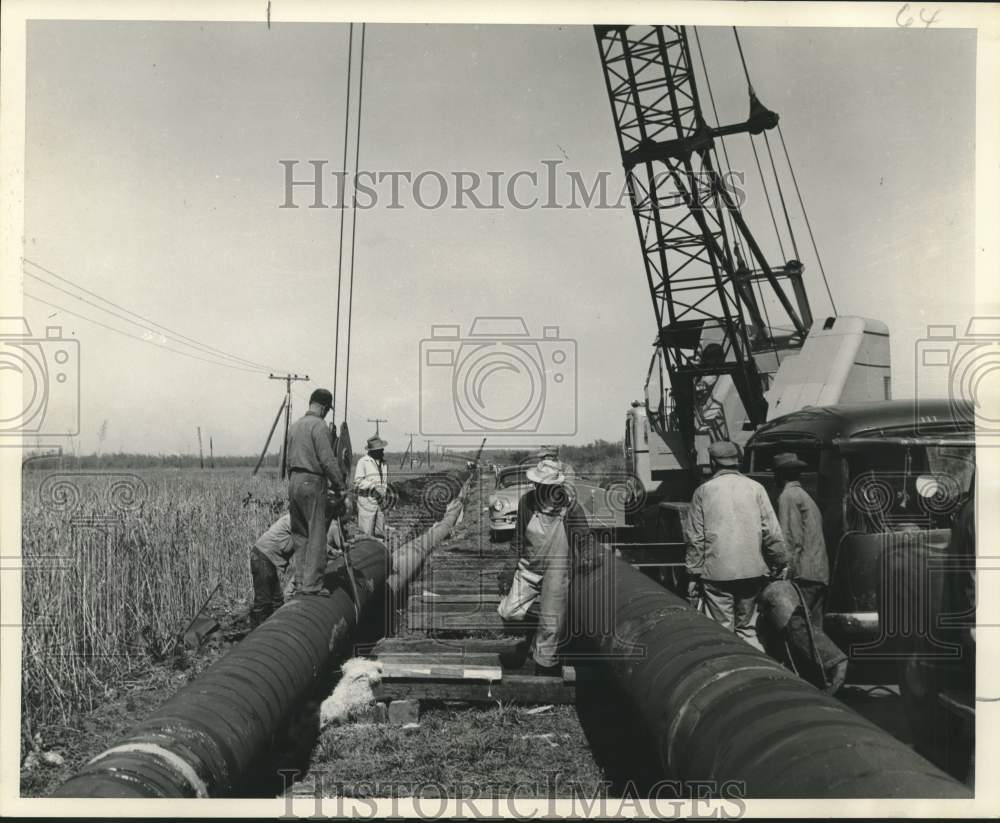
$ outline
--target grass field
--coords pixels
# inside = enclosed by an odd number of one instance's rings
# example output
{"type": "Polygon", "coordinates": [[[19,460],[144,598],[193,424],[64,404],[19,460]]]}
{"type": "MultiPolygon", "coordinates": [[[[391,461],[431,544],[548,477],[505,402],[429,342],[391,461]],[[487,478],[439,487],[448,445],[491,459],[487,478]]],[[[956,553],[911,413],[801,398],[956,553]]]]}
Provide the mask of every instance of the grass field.
{"type": "MultiPolygon", "coordinates": [[[[259,535],[286,509],[286,487],[272,467],[253,478],[250,465],[201,470],[193,465],[128,468],[124,459],[98,468],[82,460],[69,467],[32,466],[22,474],[22,587],[21,758],[56,747],[65,752],[71,739],[82,757],[98,740],[107,745],[126,720],[134,720],[177,687],[176,679],[194,677],[211,659],[186,661],[171,654],[175,639],[211,595],[207,612],[238,637],[252,598],[247,553],[259,535]],[[144,688],[149,695],[134,699],[144,688]]],[[[388,459],[399,488],[399,507],[389,520],[398,529],[390,544],[412,537],[440,515],[431,484],[401,472],[392,456],[388,459]]],[[[573,455],[574,464],[593,472],[618,471],[620,445],[602,444],[573,455]]],[[[35,794],[56,777],[33,776],[21,789],[35,794]]],[[[523,455],[503,455],[503,462],[514,462],[523,455]]],[[[435,462],[434,472],[455,464],[435,462]]],[[[425,476],[427,467],[413,469],[416,476],[425,476]]]]}
{"type": "Polygon", "coordinates": [[[23,478],[22,538],[23,576],[22,599],[22,727],[29,734],[53,723],[68,723],[78,712],[91,710],[113,685],[150,657],[160,655],[173,637],[186,626],[218,583],[219,589],[212,599],[213,612],[245,612],[250,589],[248,549],[285,506],[284,486],[273,472],[252,477],[247,469],[206,471],[143,469],[132,471],[28,471],[23,478]]]}

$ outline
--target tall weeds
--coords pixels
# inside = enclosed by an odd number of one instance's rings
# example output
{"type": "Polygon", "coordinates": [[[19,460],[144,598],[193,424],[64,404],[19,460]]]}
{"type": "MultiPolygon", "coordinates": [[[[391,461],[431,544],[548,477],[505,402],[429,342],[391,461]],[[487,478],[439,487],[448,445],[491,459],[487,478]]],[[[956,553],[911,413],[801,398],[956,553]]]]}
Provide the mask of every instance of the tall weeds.
{"type": "Polygon", "coordinates": [[[113,684],[142,669],[192,618],[218,582],[222,585],[212,604],[237,612],[245,609],[251,594],[247,557],[253,543],[285,507],[284,485],[272,474],[253,478],[244,470],[144,470],[101,473],[30,471],[24,475],[22,519],[22,720],[25,731],[55,723],[67,724],[76,712],[91,710],[113,684]]]}

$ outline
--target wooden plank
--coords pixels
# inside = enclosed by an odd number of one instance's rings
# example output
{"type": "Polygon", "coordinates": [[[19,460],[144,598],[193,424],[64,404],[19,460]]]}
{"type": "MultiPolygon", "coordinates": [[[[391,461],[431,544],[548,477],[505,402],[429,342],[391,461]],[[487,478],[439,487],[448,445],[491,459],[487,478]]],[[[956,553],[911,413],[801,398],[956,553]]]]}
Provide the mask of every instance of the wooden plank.
{"type": "Polygon", "coordinates": [[[382,652],[375,659],[380,662],[408,665],[440,664],[475,667],[501,667],[500,656],[497,652],[459,652],[382,652]]]}
{"type": "Polygon", "coordinates": [[[445,630],[450,631],[488,631],[506,634],[524,634],[535,629],[535,624],[502,621],[494,609],[474,613],[466,612],[455,613],[442,608],[423,611],[407,613],[407,625],[409,629],[419,631],[445,630]]]}
{"type": "Polygon", "coordinates": [[[500,602],[500,595],[495,592],[456,592],[433,590],[435,591],[425,591],[409,598],[409,607],[417,610],[424,606],[434,607],[441,605],[463,605],[469,607],[479,604],[485,608],[494,607],[500,602]]]}
{"type": "Polygon", "coordinates": [[[506,675],[498,682],[490,683],[475,681],[384,681],[374,686],[373,691],[376,700],[413,699],[455,700],[472,702],[493,703],[499,700],[521,704],[571,704],[575,702],[575,686],[559,677],[538,677],[527,675],[506,675]]]}
{"type": "Polygon", "coordinates": [[[387,637],[379,640],[375,645],[372,652],[375,656],[392,653],[454,652],[469,653],[501,653],[511,651],[521,640],[517,638],[496,638],[439,639],[420,637],[387,637]]]}
{"type": "Polygon", "coordinates": [[[382,669],[382,682],[405,680],[461,680],[500,681],[503,672],[499,665],[482,667],[457,664],[428,663],[421,665],[418,661],[408,663],[384,662],[382,669]]]}

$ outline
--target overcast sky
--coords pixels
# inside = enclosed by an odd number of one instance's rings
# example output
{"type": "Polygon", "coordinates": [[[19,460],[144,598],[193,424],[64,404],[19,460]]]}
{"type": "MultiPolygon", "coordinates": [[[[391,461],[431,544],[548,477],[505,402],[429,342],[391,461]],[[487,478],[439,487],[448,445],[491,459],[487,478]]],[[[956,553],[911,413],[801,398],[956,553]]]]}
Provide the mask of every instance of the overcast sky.
{"type": "MultiPolygon", "coordinates": [[[[254,362],[310,374],[313,382],[296,387],[296,417],[312,387],[332,384],[340,209],[279,209],[285,198],[283,160],[298,159],[297,177],[308,176],[310,159],[341,167],[344,133],[347,25],[32,22],[28,29],[25,258],[175,332],[254,362]]],[[[897,29],[742,29],[741,36],[757,94],[777,111],[839,311],[883,319],[892,333],[895,396],[914,395],[913,349],[928,323],[964,323],[973,311],[974,31],[897,29]]],[[[420,428],[420,344],[436,325],[459,325],[464,336],[475,316],[522,316],[533,337],[550,325],[575,342],[576,376],[548,386],[547,402],[564,403],[574,387],[579,399],[574,434],[549,440],[619,439],[628,402],[640,396],[655,326],[631,212],[627,209],[421,208],[403,193],[399,210],[380,205],[358,212],[349,419],[356,442],[371,430],[367,417],[381,417],[393,450],[420,428]]],[[[590,27],[370,25],[367,30],[360,168],[375,171],[502,173],[504,181],[520,169],[544,176],[544,161],[561,161],[560,176],[574,170],[590,181],[603,171],[620,187],[621,165],[594,37],[590,27]]],[[[28,299],[25,312],[36,336],[55,323],[80,342],[82,451],[93,451],[102,422],[107,421],[106,451],[194,452],[199,424],[221,454],[252,453],[260,449],[282,394],[266,374],[223,367],[163,350],[28,299]]],[[[699,30],[721,120],[732,122],[746,118],[746,88],[730,28],[699,30]]],[[[781,261],[751,158],[737,157],[748,177],[746,215],[772,260],[781,261]]],[[[144,331],[26,276],[25,289],[62,307],[141,337],[144,331]]],[[[831,312],[813,256],[802,250],[815,315],[831,312]]],[[[448,429],[447,410],[438,405],[424,428],[448,429]]],[[[436,199],[437,187],[428,181],[424,201],[436,199]]],[[[800,248],[809,245],[806,232],[796,225],[800,248]]],[[[306,207],[312,198],[299,190],[295,201],[306,207]]]]}

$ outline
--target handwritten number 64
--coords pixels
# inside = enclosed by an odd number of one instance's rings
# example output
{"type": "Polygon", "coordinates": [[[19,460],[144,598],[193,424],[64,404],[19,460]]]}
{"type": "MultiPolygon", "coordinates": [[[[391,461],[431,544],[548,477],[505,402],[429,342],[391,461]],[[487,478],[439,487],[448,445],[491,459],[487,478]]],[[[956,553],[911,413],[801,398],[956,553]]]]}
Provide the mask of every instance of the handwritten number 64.
{"type": "MultiPolygon", "coordinates": [[[[896,17],[896,22],[899,27],[909,27],[913,25],[914,19],[912,15],[908,13],[910,8],[910,3],[905,3],[898,11],[896,17]]],[[[925,13],[926,9],[922,6],[919,11],[919,18],[924,24],[925,29],[929,28],[932,24],[936,22],[940,13],[940,9],[934,9],[932,15],[928,17],[925,13]]]]}

